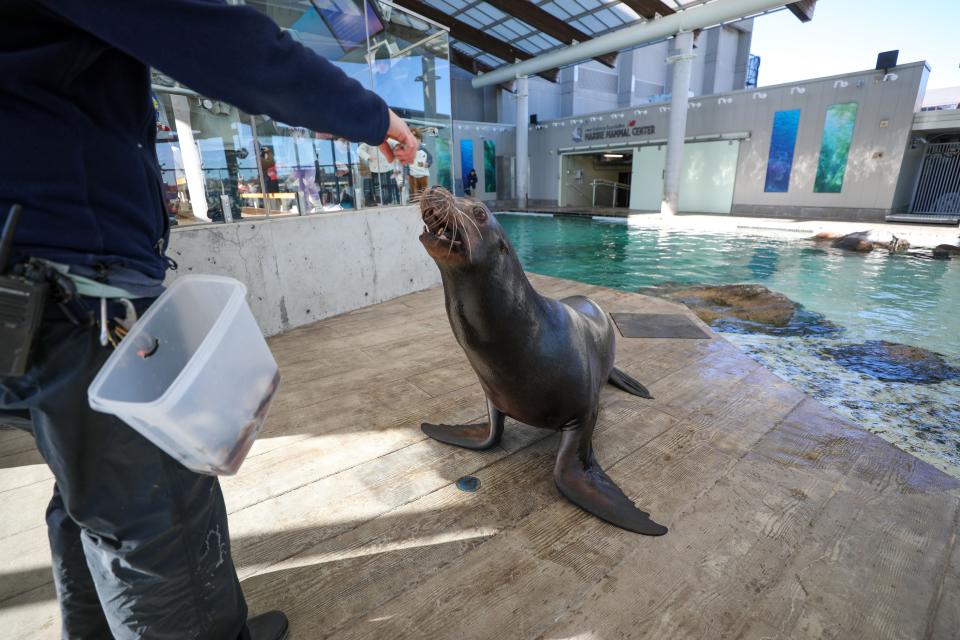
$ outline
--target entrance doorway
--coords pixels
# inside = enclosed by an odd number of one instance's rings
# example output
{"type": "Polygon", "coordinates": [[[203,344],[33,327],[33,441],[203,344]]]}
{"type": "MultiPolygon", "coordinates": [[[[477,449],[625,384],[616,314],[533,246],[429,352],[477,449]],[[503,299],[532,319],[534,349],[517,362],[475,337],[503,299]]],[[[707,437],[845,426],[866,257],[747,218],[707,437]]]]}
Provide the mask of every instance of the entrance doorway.
{"type": "MultiPolygon", "coordinates": [[[[684,146],[683,160],[680,179],[680,211],[688,213],[704,213],[727,214],[731,212],[740,144],[740,140],[719,140],[700,142],[687,142],[684,146]]],[[[663,176],[666,154],[666,145],[652,145],[636,148],[633,157],[633,171],[630,209],[642,211],[660,211],[663,192],[663,176]]]]}
{"type": "Polygon", "coordinates": [[[632,178],[633,149],[564,154],[561,158],[561,183],[559,204],[563,207],[604,208],[628,208],[630,201],[630,193],[632,178]]]}

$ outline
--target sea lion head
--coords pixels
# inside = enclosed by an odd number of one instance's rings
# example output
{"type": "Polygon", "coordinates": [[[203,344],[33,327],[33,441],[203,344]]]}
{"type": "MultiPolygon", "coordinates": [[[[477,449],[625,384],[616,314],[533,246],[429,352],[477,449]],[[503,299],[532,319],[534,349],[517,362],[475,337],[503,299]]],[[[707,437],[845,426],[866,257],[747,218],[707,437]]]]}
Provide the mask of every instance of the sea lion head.
{"type": "Polygon", "coordinates": [[[458,198],[442,187],[434,186],[423,192],[420,202],[421,215],[425,226],[419,240],[441,269],[448,268],[462,269],[487,264],[496,254],[509,252],[509,245],[501,228],[494,217],[483,203],[471,198],[458,198]]]}

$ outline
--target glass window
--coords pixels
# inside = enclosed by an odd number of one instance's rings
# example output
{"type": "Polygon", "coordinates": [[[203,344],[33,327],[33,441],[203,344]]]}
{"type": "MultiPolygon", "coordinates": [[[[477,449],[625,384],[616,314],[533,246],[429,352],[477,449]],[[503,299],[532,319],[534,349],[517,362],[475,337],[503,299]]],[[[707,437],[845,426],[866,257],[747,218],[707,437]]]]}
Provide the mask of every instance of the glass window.
{"type": "Polygon", "coordinates": [[[388,161],[379,148],[340,139],[280,122],[264,115],[248,115],[231,106],[199,95],[154,71],[158,135],[157,148],[168,206],[179,224],[237,221],[250,218],[315,214],[344,209],[406,204],[429,184],[450,184],[453,175],[448,153],[452,139],[452,115],[448,32],[436,25],[389,3],[373,0],[249,0],[245,3],[265,12],[294,38],[376,93],[413,128],[421,143],[413,167],[388,161]]]}
{"type": "Polygon", "coordinates": [[[449,143],[452,139],[452,108],[448,32],[432,24],[401,12],[390,4],[373,1],[376,8],[385,18],[386,31],[370,40],[373,89],[412,127],[422,143],[412,167],[393,167],[392,179],[388,178],[385,169],[375,162],[374,167],[381,169],[380,177],[370,175],[372,198],[380,202],[408,202],[415,199],[427,185],[450,183],[452,175],[441,176],[441,171],[451,172],[452,168],[438,156],[449,152],[449,143]],[[437,145],[440,139],[447,141],[447,145],[437,145]]]}
{"type": "Polygon", "coordinates": [[[239,220],[243,203],[242,194],[252,189],[259,190],[259,178],[251,126],[243,121],[250,118],[231,105],[202,97],[186,89],[154,84],[154,92],[157,111],[157,151],[167,206],[179,225],[203,222],[226,222],[239,220]]]}

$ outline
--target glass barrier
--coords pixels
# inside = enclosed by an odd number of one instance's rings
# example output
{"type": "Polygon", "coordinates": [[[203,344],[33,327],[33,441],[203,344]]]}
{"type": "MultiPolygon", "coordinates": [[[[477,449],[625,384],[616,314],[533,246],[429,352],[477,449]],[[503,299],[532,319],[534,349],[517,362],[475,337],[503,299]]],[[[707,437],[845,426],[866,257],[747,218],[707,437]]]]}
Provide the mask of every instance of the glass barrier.
{"type": "Polygon", "coordinates": [[[201,96],[155,71],[154,87],[158,134],[157,147],[167,201],[174,223],[234,222],[246,219],[315,214],[346,209],[408,204],[429,184],[450,184],[453,165],[448,158],[452,131],[448,32],[384,0],[313,0],[308,4],[295,0],[250,0],[246,3],[269,15],[296,40],[323,56],[379,95],[409,124],[421,142],[414,164],[408,167],[388,160],[379,148],[282,123],[262,115],[251,116],[230,105],[201,96]]]}

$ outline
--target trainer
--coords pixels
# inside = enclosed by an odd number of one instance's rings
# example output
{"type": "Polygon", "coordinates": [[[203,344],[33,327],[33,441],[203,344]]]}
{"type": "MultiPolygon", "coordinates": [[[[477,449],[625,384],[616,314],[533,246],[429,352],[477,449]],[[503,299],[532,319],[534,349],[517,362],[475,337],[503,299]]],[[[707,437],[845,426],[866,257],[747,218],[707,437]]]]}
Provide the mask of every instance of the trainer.
{"type": "Polygon", "coordinates": [[[112,350],[100,344],[99,300],[109,301],[109,317],[123,317],[125,307],[116,300],[133,299],[141,313],[163,289],[169,231],[155,146],[156,123],[151,94],[151,66],[208,97],[234,104],[244,111],[376,146],[409,165],[418,148],[417,140],[383,100],[298,43],[258,10],[215,0],[6,0],[0,3],[0,126],[6,151],[0,155],[0,226],[14,202],[24,207],[15,242],[14,264],[43,264],[67,278],[80,293],[68,304],[49,304],[36,342],[29,371],[24,376],[0,378],[0,423],[29,427],[56,482],[47,517],[54,580],[62,615],[62,638],[273,640],[287,637],[287,620],[280,611],[248,619],[246,605],[232,560],[224,501],[216,478],[190,472],[114,417],[90,410],[86,389],[112,350]],[[396,154],[385,141],[396,140],[396,154]]]}

